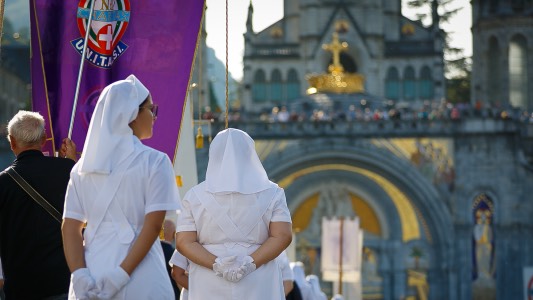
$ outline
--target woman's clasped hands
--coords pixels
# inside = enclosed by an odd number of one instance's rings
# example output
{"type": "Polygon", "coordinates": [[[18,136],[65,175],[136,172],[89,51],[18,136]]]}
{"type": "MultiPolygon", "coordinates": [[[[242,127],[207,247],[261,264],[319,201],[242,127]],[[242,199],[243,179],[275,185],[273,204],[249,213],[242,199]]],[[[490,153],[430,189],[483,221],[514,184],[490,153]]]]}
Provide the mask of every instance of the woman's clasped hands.
{"type": "Polygon", "coordinates": [[[252,257],[248,256],[238,258],[237,256],[230,256],[226,257],[217,257],[213,266],[213,270],[218,277],[221,277],[231,282],[238,282],[246,276],[255,270],[256,270],[256,266],[252,257]]]}

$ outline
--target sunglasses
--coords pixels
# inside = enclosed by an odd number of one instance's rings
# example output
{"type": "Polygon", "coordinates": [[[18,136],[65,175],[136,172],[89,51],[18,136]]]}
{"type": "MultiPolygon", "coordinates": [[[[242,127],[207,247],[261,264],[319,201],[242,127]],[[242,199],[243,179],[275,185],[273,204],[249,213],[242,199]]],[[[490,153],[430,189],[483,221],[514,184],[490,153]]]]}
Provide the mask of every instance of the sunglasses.
{"type": "Polygon", "coordinates": [[[156,118],[158,114],[158,105],[154,104],[150,106],[139,106],[139,108],[142,108],[149,109],[151,113],[153,118],[156,118]]]}

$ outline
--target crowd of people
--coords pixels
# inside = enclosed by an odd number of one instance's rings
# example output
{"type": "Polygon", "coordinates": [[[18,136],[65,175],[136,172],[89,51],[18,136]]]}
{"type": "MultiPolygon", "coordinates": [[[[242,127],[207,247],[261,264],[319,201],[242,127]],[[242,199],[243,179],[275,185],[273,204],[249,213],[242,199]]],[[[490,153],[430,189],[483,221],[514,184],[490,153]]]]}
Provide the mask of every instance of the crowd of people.
{"type": "MultiPolygon", "coordinates": [[[[479,118],[509,120],[514,120],[527,123],[533,123],[533,113],[506,105],[502,105],[498,103],[488,104],[477,100],[473,105],[469,103],[454,103],[443,101],[426,101],[420,105],[412,105],[405,103],[396,103],[391,101],[377,105],[367,102],[350,104],[346,107],[342,105],[285,105],[275,106],[268,110],[264,109],[261,113],[243,112],[237,110],[231,111],[228,118],[232,121],[290,122],[314,121],[323,122],[340,121],[359,122],[399,120],[403,121],[420,120],[459,120],[467,118],[479,118]]],[[[224,114],[213,113],[210,108],[206,108],[201,118],[222,121],[224,114]]]]}
{"type": "Polygon", "coordinates": [[[151,137],[158,110],[148,89],[132,74],[127,78],[108,85],[101,93],[92,116],[81,156],[77,156],[77,147],[68,137],[63,140],[57,157],[45,156],[40,150],[47,141],[44,119],[38,112],[20,111],[11,119],[7,127],[7,137],[16,159],[0,176],[0,263],[0,283],[6,299],[39,299],[52,300],[75,299],[216,299],[327,299],[320,289],[317,276],[305,277],[295,263],[291,266],[284,251],[292,241],[292,223],[283,189],[269,179],[257,155],[252,138],[245,132],[231,128],[219,132],[210,145],[208,165],[205,180],[192,188],[180,199],[171,161],[166,154],[145,145],[141,142],[151,137]],[[166,218],[167,212],[180,210],[176,223],[166,218]]]}

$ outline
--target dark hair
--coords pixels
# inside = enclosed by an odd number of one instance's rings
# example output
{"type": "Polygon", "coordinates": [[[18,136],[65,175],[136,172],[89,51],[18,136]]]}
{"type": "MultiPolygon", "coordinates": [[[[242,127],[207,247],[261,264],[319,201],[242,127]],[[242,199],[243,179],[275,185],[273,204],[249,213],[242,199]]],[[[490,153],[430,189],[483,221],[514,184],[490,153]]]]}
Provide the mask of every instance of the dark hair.
{"type": "Polygon", "coordinates": [[[149,99],[151,96],[149,93],[148,95],[145,99],[139,106],[140,107],[141,107],[146,104],[149,100],[149,99]]]}

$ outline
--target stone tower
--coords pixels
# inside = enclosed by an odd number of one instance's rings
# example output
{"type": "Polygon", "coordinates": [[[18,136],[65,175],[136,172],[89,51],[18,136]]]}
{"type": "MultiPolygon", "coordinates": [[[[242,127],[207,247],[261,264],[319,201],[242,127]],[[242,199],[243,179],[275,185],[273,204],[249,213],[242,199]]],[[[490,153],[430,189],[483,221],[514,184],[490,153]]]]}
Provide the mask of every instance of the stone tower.
{"type": "Polygon", "coordinates": [[[533,78],[533,2],[524,0],[514,0],[510,1],[498,0],[483,1],[477,0],[472,2],[473,63],[471,101],[480,101],[486,104],[499,105],[510,105],[530,111],[533,109],[533,86],[530,82],[533,78]]]}

